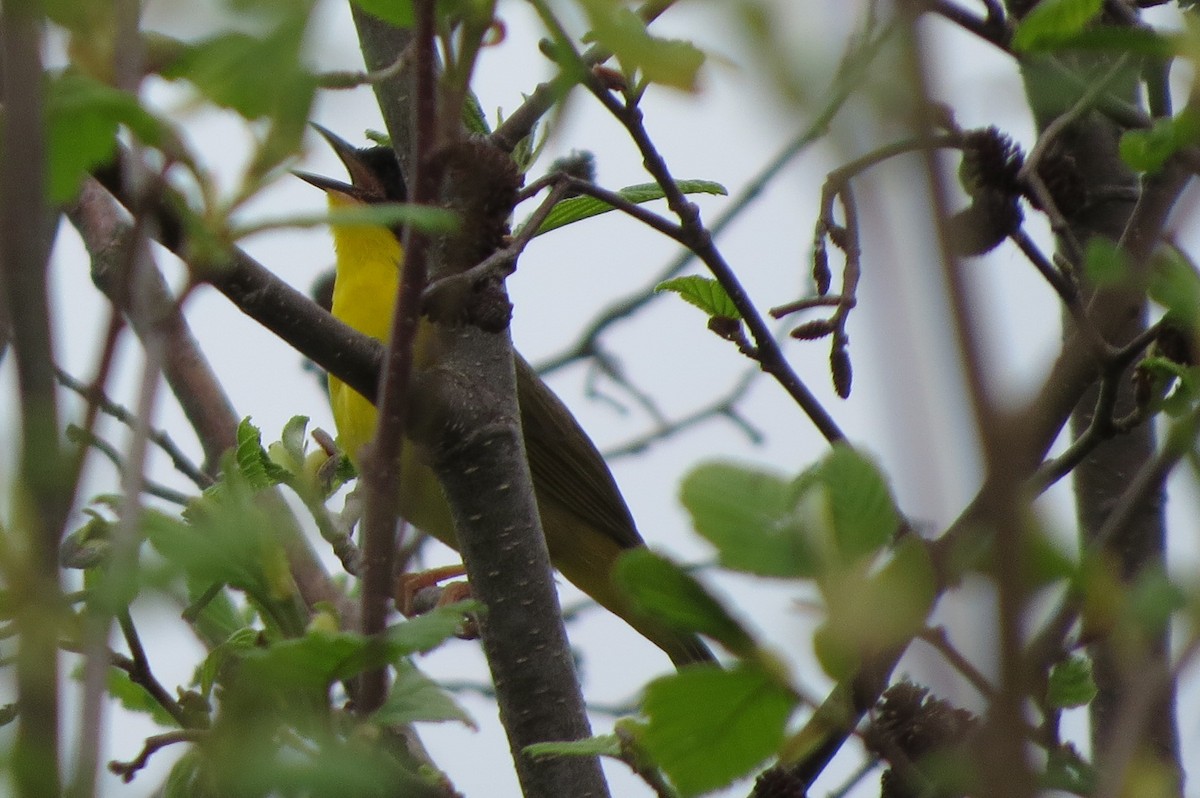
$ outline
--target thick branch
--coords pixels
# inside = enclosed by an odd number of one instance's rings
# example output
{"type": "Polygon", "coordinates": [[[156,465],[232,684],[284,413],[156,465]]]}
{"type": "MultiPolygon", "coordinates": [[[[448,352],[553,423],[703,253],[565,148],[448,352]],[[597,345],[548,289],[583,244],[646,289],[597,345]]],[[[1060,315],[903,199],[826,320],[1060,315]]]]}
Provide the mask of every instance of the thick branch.
{"type": "MultiPolygon", "coordinates": [[[[511,342],[505,329],[499,333],[437,324],[439,359],[422,376],[423,410],[434,413],[415,430],[444,489],[453,514],[456,535],[474,595],[488,607],[482,637],[519,778],[526,796],[607,795],[608,791],[596,758],[529,759],[522,751],[533,742],[586,738],[590,729],[564,629],[521,434],[511,342]]],[[[434,281],[471,268],[501,247],[504,222],[515,201],[518,177],[507,155],[483,144],[443,141],[426,143],[408,160],[420,170],[434,168],[439,201],[461,214],[467,234],[438,242],[430,249],[429,274],[434,281]]],[[[414,129],[409,123],[426,88],[417,86],[406,94],[379,95],[392,137],[414,129]]],[[[389,37],[370,31],[383,23],[358,16],[366,62],[370,66],[395,56],[373,50],[389,37]]],[[[434,129],[452,137],[459,126],[447,118],[434,121],[434,129]]],[[[489,287],[489,299],[502,306],[508,302],[501,283],[489,287]]],[[[442,107],[437,113],[456,116],[461,109],[442,107]]],[[[408,258],[425,258],[419,246],[408,258]]]]}

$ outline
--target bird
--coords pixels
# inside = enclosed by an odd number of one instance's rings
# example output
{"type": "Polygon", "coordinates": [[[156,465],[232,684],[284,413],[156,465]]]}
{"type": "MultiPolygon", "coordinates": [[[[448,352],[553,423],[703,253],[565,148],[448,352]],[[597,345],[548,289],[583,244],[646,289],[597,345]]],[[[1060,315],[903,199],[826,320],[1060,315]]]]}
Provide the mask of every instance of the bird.
{"type": "MultiPolygon", "coordinates": [[[[515,353],[517,396],[527,456],[551,564],[569,581],[664,651],[677,668],[716,661],[712,651],[696,634],[680,631],[637,611],[613,581],[613,569],[620,555],[646,545],[603,457],[569,410],[521,356],[515,353]]],[[[332,225],[331,229],[336,252],[332,315],[362,333],[386,343],[405,254],[396,230],[383,225],[332,225]]],[[[313,125],[346,167],[350,183],[297,170],[296,176],[324,191],[331,209],[405,201],[406,191],[402,170],[390,146],[356,147],[321,126],[313,125]]],[[[451,510],[432,469],[423,461],[419,446],[405,445],[401,461],[400,512],[406,521],[457,551],[451,510]]],[[[377,414],[373,403],[330,373],[327,383],[340,446],[358,467],[358,455],[374,433],[377,414]]],[[[423,319],[414,341],[414,368],[429,368],[433,357],[432,322],[423,319]]]]}

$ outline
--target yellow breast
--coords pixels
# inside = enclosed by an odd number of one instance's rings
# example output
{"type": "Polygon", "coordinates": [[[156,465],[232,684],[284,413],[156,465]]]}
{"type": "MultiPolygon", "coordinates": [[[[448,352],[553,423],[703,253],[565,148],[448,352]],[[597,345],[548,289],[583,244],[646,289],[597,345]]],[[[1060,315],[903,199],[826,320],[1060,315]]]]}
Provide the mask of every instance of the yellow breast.
{"type": "MultiPolygon", "coordinates": [[[[387,228],[375,225],[334,225],[333,230],[337,266],[332,308],[333,315],[356,330],[381,341],[388,339],[403,260],[403,249],[394,234],[387,228]]],[[[436,478],[411,440],[407,441],[402,453],[400,510],[408,521],[451,546],[455,546],[452,518],[436,478]]],[[[328,380],[332,412],[338,429],[340,446],[361,469],[360,451],[375,433],[377,411],[373,404],[340,380],[331,375],[328,380]]],[[[416,352],[415,362],[419,367],[428,359],[422,354],[430,347],[431,337],[423,324],[414,345],[416,352]]],[[[329,194],[330,205],[335,208],[350,205],[355,201],[339,194],[329,194]]]]}
{"type": "MultiPolygon", "coordinates": [[[[337,267],[332,308],[333,315],[356,330],[378,340],[387,342],[404,253],[394,234],[386,228],[375,225],[334,225],[333,230],[337,267]]],[[[376,421],[376,411],[372,403],[331,375],[329,381],[332,410],[338,428],[341,446],[356,463],[359,450],[372,436],[376,421]]],[[[328,198],[331,208],[345,207],[354,203],[350,198],[331,193],[328,198]]]]}

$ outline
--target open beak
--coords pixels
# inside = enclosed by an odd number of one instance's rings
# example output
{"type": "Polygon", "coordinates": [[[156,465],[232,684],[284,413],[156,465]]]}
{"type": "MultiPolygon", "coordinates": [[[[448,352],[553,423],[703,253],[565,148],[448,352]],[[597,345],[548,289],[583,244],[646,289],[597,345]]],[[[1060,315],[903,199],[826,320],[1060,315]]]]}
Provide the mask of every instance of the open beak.
{"type": "Polygon", "coordinates": [[[365,203],[379,202],[385,200],[387,196],[386,189],[379,177],[368,165],[358,149],[322,126],[315,123],[309,124],[328,142],[345,167],[351,179],[350,183],[302,171],[293,171],[293,174],[323,191],[340,193],[365,203]]]}

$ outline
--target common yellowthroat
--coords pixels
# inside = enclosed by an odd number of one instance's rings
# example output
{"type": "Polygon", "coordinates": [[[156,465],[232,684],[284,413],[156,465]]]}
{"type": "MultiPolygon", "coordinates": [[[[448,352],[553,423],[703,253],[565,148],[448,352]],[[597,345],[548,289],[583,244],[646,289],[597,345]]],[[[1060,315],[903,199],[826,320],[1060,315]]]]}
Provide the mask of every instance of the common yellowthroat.
{"type": "MultiPolygon", "coordinates": [[[[603,458],[576,420],[519,354],[515,362],[520,415],[532,479],[550,558],[555,568],[598,603],[622,618],[667,653],[676,666],[715,660],[711,652],[696,636],[679,632],[636,613],[611,581],[614,564],[623,551],[645,545],[603,458]]],[[[384,342],[388,336],[404,253],[396,234],[388,226],[332,226],[336,255],[336,270],[332,314],[356,330],[384,342]]],[[[390,147],[356,148],[323,128],[314,126],[333,148],[349,173],[350,183],[300,172],[296,175],[326,192],[331,208],[405,200],[406,191],[402,172],[390,147]]],[[[400,509],[407,521],[457,550],[451,511],[433,472],[423,459],[420,447],[409,441],[403,450],[400,509]]],[[[372,403],[330,374],[329,393],[341,445],[357,466],[359,451],[375,432],[376,410],[372,403]]],[[[432,323],[423,320],[414,343],[414,363],[417,368],[429,367],[432,356],[432,323]]]]}

